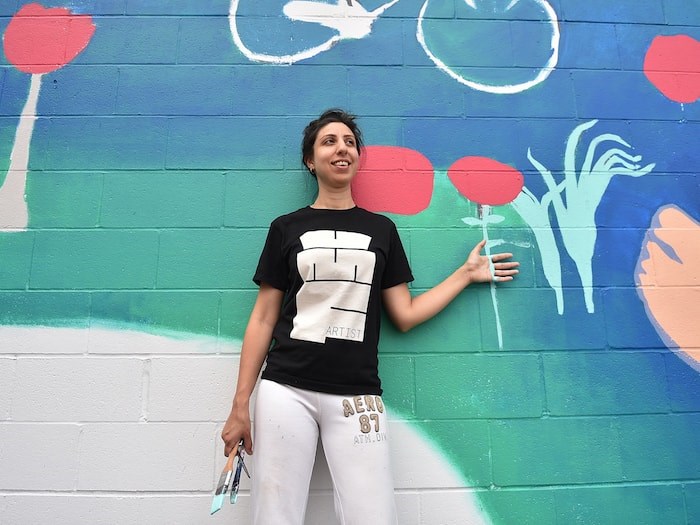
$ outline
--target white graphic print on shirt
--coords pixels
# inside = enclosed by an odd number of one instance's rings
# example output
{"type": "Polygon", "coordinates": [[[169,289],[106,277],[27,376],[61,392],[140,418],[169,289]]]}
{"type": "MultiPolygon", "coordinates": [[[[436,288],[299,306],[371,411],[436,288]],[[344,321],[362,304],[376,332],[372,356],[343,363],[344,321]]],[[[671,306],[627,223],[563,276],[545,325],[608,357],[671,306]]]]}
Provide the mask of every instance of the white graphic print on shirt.
{"type": "Polygon", "coordinates": [[[371,284],[376,262],[376,255],[368,249],[372,237],[359,233],[329,230],[318,230],[304,233],[300,238],[303,249],[297,256],[298,271],[304,282],[296,296],[297,314],[294,319],[291,338],[322,343],[328,338],[364,341],[365,322],[371,284]]]}

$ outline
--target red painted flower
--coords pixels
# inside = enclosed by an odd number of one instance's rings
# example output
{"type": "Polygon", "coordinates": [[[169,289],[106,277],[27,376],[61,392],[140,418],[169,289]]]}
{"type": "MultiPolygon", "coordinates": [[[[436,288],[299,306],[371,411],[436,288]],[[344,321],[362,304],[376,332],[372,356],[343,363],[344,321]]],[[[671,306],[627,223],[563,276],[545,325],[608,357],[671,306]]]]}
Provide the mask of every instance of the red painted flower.
{"type": "Polygon", "coordinates": [[[508,203],[515,199],[522,189],[524,179],[522,173],[512,167],[489,158],[472,156],[474,157],[464,157],[455,162],[448,170],[448,177],[462,195],[472,201],[484,205],[500,205],[508,203]]]}
{"type": "Polygon", "coordinates": [[[57,70],[71,61],[87,46],[95,30],[91,15],[77,15],[65,8],[45,8],[39,4],[33,3],[22,7],[9,22],[3,38],[4,49],[7,60],[24,73],[41,74],[57,70]]]}
{"type": "Polygon", "coordinates": [[[664,95],[674,101],[681,103],[691,103],[697,101],[700,96],[700,41],[686,35],[676,35],[674,36],[657,36],[652,42],[646,54],[643,67],[645,74],[650,82],[664,95]]]}
{"type": "Polygon", "coordinates": [[[419,213],[428,207],[432,196],[434,170],[429,160],[419,152],[407,148],[392,146],[367,146],[363,151],[360,169],[352,182],[353,197],[357,205],[371,211],[395,213],[407,215],[419,213]]]}

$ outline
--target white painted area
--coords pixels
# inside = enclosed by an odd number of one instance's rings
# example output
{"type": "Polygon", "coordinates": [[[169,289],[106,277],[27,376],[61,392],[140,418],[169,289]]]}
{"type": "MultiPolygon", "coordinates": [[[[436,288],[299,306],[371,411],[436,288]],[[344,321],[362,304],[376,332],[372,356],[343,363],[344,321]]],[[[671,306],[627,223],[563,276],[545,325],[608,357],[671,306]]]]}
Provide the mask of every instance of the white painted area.
{"type": "MultiPolygon", "coordinates": [[[[430,59],[439,69],[458,82],[473,89],[495,94],[513,94],[527,90],[544,81],[554,70],[558,61],[560,37],[557,14],[549,3],[545,0],[531,0],[544,9],[547,15],[551,34],[550,38],[551,54],[546,63],[537,69],[532,79],[525,82],[513,84],[486,84],[467,79],[451,69],[446,63],[433,53],[425,39],[423,27],[423,22],[430,0],[426,0],[421,9],[418,17],[417,38],[423,49],[430,59]]],[[[516,5],[519,0],[514,0],[505,8],[506,12],[516,5]]],[[[474,9],[479,8],[473,0],[466,0],[467,4],[474,9]]]]}
{"type": "MultiPolygon", "coordinates": [[[[244,479],[239,504],[227,506],[210,518],[211,493],[224,462],[219,434],[229,406],[237,372],[239,342],[182,334],[160,335],[101,326],[88,328],[0,327],[0,367],[3,399],[0,405],[0,507],[3,523],[50,523],[54,525],[128,523],[209,524],[250,522],[248,484],[244,479]]],[[[488,523],[473,493],[461,476],[414,426],[394,418],[391,424],[396,493],[401,525],[424,525],[437,502],[444,500],[443,510],[469,524],[488,523]]],[[[319,455],[312,480],[306,525],[335,524],[330,477],[324,459],[319,455]]]]}
{"type": "Polygon", "coordinates": [[[28,97],[21,113],[11,154],[11,162],[3,184],[0,188],[0,231],[22,231],[27,229],[29,217],[25,195],[30,146],[37,114],[36,113],[42,78],[42,74],[32,74],[28,97]]]}
{"type": "Polygon", "coordinates": [[[242,40],[238,28],[237,19],[240,0],[232,0],[229,12],[229,23],[234,42],[238,48],[249,60],[253,61],[277,64],[290,64],[313,57],[330,49],[341,40],[348,39],[359,39],[368,36],[371,32],[372,24],[384,11],[400,0],[393,0],[370,12],[364,9],[358,0],[338,0],[337,6],[321,2],[293,0],[287,3],[282,10],[285,16],[295,21],[319,24],[339,32],[317,46],[302,50],[298,52],[284,55],[274,55],[252,51],[242,40]]]}

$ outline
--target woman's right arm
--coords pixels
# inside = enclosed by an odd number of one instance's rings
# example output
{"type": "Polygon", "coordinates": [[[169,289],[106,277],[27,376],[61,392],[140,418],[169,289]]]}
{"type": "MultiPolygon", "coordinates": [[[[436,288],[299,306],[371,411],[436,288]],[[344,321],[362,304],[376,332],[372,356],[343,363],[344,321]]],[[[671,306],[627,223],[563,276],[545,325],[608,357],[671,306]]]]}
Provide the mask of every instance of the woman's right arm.
{"type": "Polygon", "coordinates": [[[231,410],[222,432],[221,436],[225,444],[225,456],[236,452],[239,443],[242,439],[247,454],[253,454],[249,405],[250,398],[271,343],[273,329],[279,317],[284,293],[280,290],[262,282],[244,336],[241,352],[237,384],[231,410]]]}

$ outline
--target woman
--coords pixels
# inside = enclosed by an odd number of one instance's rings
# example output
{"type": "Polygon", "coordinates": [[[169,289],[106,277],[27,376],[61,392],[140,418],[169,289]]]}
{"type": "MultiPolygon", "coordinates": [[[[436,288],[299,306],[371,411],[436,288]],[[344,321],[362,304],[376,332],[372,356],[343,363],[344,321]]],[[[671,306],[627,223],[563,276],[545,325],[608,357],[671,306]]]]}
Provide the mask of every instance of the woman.
{"type": "Polygon", "coordinates": [[[506,261],[512,254],[493,255],[492,261],[479,254],[486,241],[476,244],[464,264],[437,286],[413,298],[407,285],[413,278],[394,223],[387,218],[356,207],[351,192],[351,181],[358,171],[363,139],[352,114],[332,108],[306,126],[302,143],[302,162],[318,182],[318,195],[312,205],[279,217],[272,223],[254,278],[260,289],[243,339],[238,381],[231,411],[222,432],[226,455],[235,453],[241,441],[248,455],[254,453],[248,402],[263,364],[266,360],[256,399],[254,419],[255,449],[251,492],[254,523],[268,525],[303,524],[317,441],[320,435],[333,483],[336,513],[341,524],[393,524],[397,523],[387,437],[387,420],[377,368],[377,350],[381,306],[400,331],[406,331],[439,313],[468,285],[475,282],[510,281],[517,272],[518,262],[506,261]]]}

